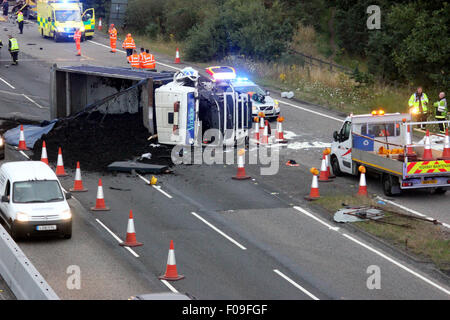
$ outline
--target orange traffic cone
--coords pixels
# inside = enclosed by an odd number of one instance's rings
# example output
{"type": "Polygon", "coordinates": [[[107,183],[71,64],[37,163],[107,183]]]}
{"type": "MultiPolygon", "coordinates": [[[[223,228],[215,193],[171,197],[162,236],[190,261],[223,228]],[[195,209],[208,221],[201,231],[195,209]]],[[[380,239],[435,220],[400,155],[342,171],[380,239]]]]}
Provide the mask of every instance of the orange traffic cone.
{"type": "Polygon", "coordinates": [[[360,196],[368,196],[367,186],[365,177],[366,169],[364,166],[360,166],[359,168],[360,176],[359,189],[357,195],[360,196]]]}
{"type": "Polygon", "coordinates": [[[251,177],[246,175],[244,164],[245,159],[244,158],[245,151],[244,149],[240,149],[238,152],[238,166],[237,175],[232,177],[232,179],[239,180],[246,180],[251,178],[251,177]]]}
{"type": "Polygon", "coordinates": [[[175,64],[179,64],[181,63],[180,58],[179,50],[177,47],[176,51],[175,64]]]}
{"type": "Polygon", "coordinates": [[[311,187],[310,194],[307,196],[305,196],[305,199],[311,201],[315,200],[320,198],[319,190],[318,179],[319,170],[318,170],[315,168],[311,168],[310,172],[313,174],[312,184],[311,187]]]}
{"type": "Polygon", "coordinates": [[[57,165],[56,170],[55,172],[57,176],[61,177],[69,175],[65,172],[63,161],[62,152],[61,147],[59,147],[57,161],[57,165]]]}
{"type": "Polygon", "coordinates": [[[133,217],[132,210],[130,210],[128,223],[127,227],[127,231],[126,238],[125,242],[122,242],[118,245],[132,247],[142,246],[144,244],[136,241],[136,234],[134,225],[134,221],[133,217]]]}
{"type": "Polygon", "coordinates": [[[259,142],[260,137],[259,126],[259,119],[258,117],[254,117],[253,120],[253,139],[259,142]]]}
{"type": "Polygon", "coordinates": [[[108,211],[111,209],[108,207],[106,207],[104,199],[104,196],[102,184],[102,180],[100,179],[99,178],[98,187],[96,201],[95,207],[91,207],[91,210],[94,211],[108,211]]]}
{"type": "Polygon", "coordinates": [[[261,137],[260,138],[260,143],[263,144],[268,144],[269,142],[269,135],[268,131],[269,129],[268,122],[266,119],[265,122],[263,133],[261,137]]]}
{"type": "Polygon", "coordinates": [[[259,112],[258,117],[259,115],[260,124],[259,129],[259,133],[260,139],[264,133],[265,127],[265,118],[264,120],[265,114],[263,112],[259,112]]]}
{"type": "Polygon", "coordinates": [[[71,192],[83,192],[88,191],[88,190],[84,188],[81,177],[80,163],[78,161],[77,164],[75,178],[74,184],[73,188],[70,189],[71,192]]]}
{"type": "Polygon", "coordinates": [[[324,151],[325,154],[326,164],[328,176],[329,179],[333,179],[337,177],[333,174],[331,172],[330,156],[331,152],[330,148],[326,148],[324,151]]]}
{"type": "Polygon", "coordinates": [[[283,120],[284,122],[284,117],[280,117],[280,115],[277,119],[277,128],[275,134],[275,136],[276,142],[281,143],[287,143],[288,141],[284,138],[284,134],[282,124],[283,120]]]}
{"type": "Polygon", "coordinates": [[[24,134],[23,125],[20,125],[20,132],[19,139],[18,150],[23,150],[21,151],[28,150],[29,150],[26,145],[24,134]]]}
{"type": "Polygon", "coordinates": [[[45,141],[43,141],[42,148],[41,157],[41,161],[47,164],[47,165],[49,164],[48,159],[46,147],[46,145],[45,141]]]}
{"type": "Polygon", "coordinates": [[[178,274],[176,264],[173,240],[171,240],[170,244],[170,248],[169,250],[167,263],[166,270],[165,274],[159,277],[159,279],[173,281],[180,280],[184,278],[184,275],[182,275],[178,274]]]}
{"type": "Polygon", "coordinates": [[[426,133],[425,142],[424,151],[422,159],[424,161],[428,161],[433,160],[433,157],[431,148],[431,144],[429,134],[429,130],[427,129],[426,133]]]}
{"type": "Polygon", "coordinates": [[[102,18],[99,18],[98,29],[98,30],[102,30],[102,18]]]}
{"type": "Polygon", "coordinates": [[[444,147],[441,158],[438,159],[445,160],[450,160],[450,141],[448,129],[447,127],[446,129],[444,143],[444,147]]]}
{"type": "Polygon", "coordinates": [[[321,165],[319,179],[320,182],[331,182],[328,177],[328,172],[326,164],[326,158],[325,151],[322,156],[322,160],[321,165]]]}
{"type": "Polygon", "coordinates": [[[412,127],[409,125],[405,125],[407,126],[406,137],[406,156],[409,157],[415,157],[416,155],[412,147],[411,148],[412,142],[410,129],[412,127]]]}

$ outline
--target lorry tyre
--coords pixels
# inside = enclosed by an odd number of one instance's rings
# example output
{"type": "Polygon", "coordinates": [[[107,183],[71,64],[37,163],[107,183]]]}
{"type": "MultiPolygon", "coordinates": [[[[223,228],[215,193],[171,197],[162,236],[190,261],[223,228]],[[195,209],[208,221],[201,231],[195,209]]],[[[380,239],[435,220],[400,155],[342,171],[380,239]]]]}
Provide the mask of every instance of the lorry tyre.
{"type": "Polygon", "coordinates": [[[445,194],[447,190],[447,189],[439,187],[435,189],[434,192],[436,194],[445,194]]]}
{"type": "Polygon", "coordinates": [[[342,176],[343,175],[341,170],[340,169],[339,163],[337,158],[334,154],[331,158],[331,164],[332,170],[334,174],[334,175],[338,176],[342,176]]]}
{"type": "Polygon", "coordinates": [[[382,185],[384,193],[387,196],[393,196],[401,194],[401,190],[399,186],[399,181],[397,177],[387,174],[383,174],[382,177],[382,185]]]}

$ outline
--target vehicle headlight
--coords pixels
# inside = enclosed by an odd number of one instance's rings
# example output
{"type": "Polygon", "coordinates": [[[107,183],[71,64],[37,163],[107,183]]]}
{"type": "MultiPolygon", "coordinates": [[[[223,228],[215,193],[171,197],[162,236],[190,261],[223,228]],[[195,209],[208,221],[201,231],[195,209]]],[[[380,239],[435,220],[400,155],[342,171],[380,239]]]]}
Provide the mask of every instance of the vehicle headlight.
{"type": "Polygon", "coordinates": [[[61,213],[60,218],[63,220],[67,220],[71,219],[72,215],[70,209],[66,209],[68,210],[65,210],[61,213]]]}
{"type": "Polygon", "coordinates": [[[0,147],[3,147],[4,145],[4,141],[3,137],[0,137],[0,147]]]}
{"type": "Polygon", "coordinates": [[[58,27],[56,28],[57,32],[65,32],[65,31],[64,27],[58,27]]]}
{"type": "Polygon", "coordinates": [[[279,109],[279,101],[278,100],[274,100],[275,109],[279,109]]]}
{"type": "Polygon", "coordinates": [[[29,218],[28,214],[21,212],[17,212],[16,215],[16,220],[22,222],[26,222],[30,221],[30,216],[29,218]]]}
{"type": "Polygon", "coordinates": [[[85,32],[85,27],[81,27],[80,30],[81,32],[85,32]]]}

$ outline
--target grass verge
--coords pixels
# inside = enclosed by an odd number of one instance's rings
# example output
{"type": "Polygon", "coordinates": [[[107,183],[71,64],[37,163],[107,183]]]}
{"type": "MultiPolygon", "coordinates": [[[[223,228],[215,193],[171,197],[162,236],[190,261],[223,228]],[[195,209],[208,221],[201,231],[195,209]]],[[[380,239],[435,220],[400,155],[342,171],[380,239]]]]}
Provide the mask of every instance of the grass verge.
{"type": "Polygon", "coordinates": [[[385,217],[380,220],[382,221],[409,227],[404,227],[372,221],[357,222],[353,224],[358,228],[368,233],[386,241],[401,250],[418,257],[432,262],[442,271],[450,276],[450,232],[446,231],[443,227],[432,223],[406,217],[399,215],[395,208],[378,204],[375,200],[343,195],[334,195],[332,196],[324,196],[316,201],[315,203],[325,209],[331,214],[342,208],[342,203],[353,206],[370,205],[383,207],[385,211],[385,217]]]}

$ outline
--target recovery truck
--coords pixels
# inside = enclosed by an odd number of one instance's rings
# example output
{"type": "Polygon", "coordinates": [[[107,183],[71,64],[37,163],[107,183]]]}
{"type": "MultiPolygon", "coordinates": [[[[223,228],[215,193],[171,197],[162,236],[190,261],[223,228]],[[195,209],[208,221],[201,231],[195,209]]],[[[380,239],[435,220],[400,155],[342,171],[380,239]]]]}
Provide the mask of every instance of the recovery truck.
{"type": "Polygon", "coordinates": [[[248,133],[252,126],[252,102],[248,94],[238,93],[228,80],[213,82],[209,79],[199,75],[197,71],[189,67],[177,72],[153,72],[126,68],[83,65],[79,66],[52,67],[50,83],[50,113],[52,119],[72,116],[80,112],[85,112],[95,109],[103,113],[130,113],[143,112],[143,124],[149,131],[149,135],[157,135],[158,143],[170,145],[197,146],[205,144],[218,144],[231,145],[248,142],[248,133]],[[204,134],[209,128],[221,133],[221,137],[204,137],[204,134]]]}
{"type": "Polygon", "coordinates": [[[402,190],[415,189],[424,189],[433,188],[436,193],[445,193],[450,187],[450,159],[442,159],[442,151],[435,149],[431,146],[433,160],[423,160],[424,144],[413,144],[411,139],[413,130],[413,126],[422,124],[426,125],[442,123],[449,123],[450,121],[418,122],[411,122],[411,115],[397,113],[385,114],[381,109],[370,114],[358,115],[351,115],[346,118],[340,130],[334,132],[330,158],[332,169],[337,176],[345,173],[358,176],[358,167],[363,164],[368,170],[380,174],[382,187],[385,194],[389,196],[400,194],[402,190]]]}
{"type": "Polygon", "coordinates": [[[82,34],[82,41],[94,35],[95,27],[95,11],[92,7],[83,12],[83,7],[81,1],[65,0],[38,0],[37,5],[37,21],[39,32],[43,38],[47,37],[52,38],[57,42],[63,39],[73,39],[76,29],[79,28],[82,34]]]}

